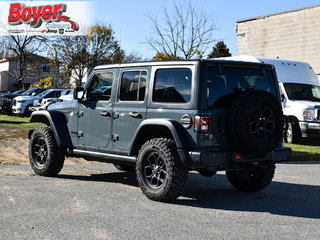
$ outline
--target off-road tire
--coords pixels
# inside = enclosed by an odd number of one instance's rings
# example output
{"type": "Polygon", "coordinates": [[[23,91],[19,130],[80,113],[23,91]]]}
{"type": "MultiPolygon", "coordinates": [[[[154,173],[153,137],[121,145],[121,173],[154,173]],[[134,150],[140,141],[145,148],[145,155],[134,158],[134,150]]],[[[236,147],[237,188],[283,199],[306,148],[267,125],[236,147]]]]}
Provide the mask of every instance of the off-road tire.
{"type": "Polygon", "coordinates": [[[235,152],[245,155],[264,156],[275,148],[279,143],[283,137],[283,115],[281,105],[274,95],[268,92],[259,90],[247,90],[238,97],[233,104],[229,120],[230,133],[235,152]]]}
{"type": "Polygon", "coordinates": [[[254,169],[230,171],[226,171],[226,174],[229,181],[235,188],[241,191],[252,192],[256,192],[261,190],[268,186],[271,182],[274,176],[275,170],[275,164],[271,164],[267,166],[261,166],[254,169]]]}
{"type": "Polygon", "coordinates": [[[35,130],[32,134],[30,139],[29,148],[29,157],[31,166],[34,172],[39,175],[44,176],[56,176],[61,170],[63,166],[65,157],[64,152],[57,144],[53,133],[51,127],[46,126],[44,127],[40,127],[35,130]]]}
{"type": "Polygon", "coordinates": [[[117,169],[121,171],[130,172],[134,172],[135,170],[135,166],[132,166],[120,164],[114,164],[114,167],[117,169]]]}
{"type": "Polygon", "coordinates": [[[152,200],[166,202],[174,200],[181,195],[185,188],[188,177],[188,171],[181,161],[177,152],[175,144],[173,140],[164,138],[155,138],[146,142],[140,149],[137,160],[136,169],[137,180],[142,191],[148,198],[152,200]],[[155,176],[158,172],[159,179],[155,176]],[[155,179],[157,183],[153,184],[155,179]],[[162,178],[162,181],[158,180],[162,178]]]}

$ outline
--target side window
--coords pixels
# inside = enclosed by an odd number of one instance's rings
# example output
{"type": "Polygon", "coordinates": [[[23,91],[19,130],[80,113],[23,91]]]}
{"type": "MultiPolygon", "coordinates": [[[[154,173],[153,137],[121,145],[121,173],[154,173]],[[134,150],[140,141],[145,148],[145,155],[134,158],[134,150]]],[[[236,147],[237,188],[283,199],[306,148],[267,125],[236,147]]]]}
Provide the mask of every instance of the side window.
{"type": "Polygon", "coordinates": [[[119,100],[124,101],[143,101],[145,97],[145,92],[147,73],[146,71],[129,71],[123,73],[121,79],[120,93],[119,100]]]}
{"type": "Polygon", "coordinates": [[[89,100],[93,100],[97,101],[99,100],[103,100],[107,101],[110,100],[112,87],[113,77],[114,79],[113,72],[104,72],[102,73],[97,73],[93,76],[87,91],[87,97],[89,100]]]}
{"type": "Polygon", "coordinates": [[[59,91],[54,91],[50,92],[49,94],[47,94],[45,98],[59,98],[61,94],[61,92],[59,91]]]}
{"type": "Polygon", "coordinates": [[[156,73],[152,98],[153,102],[161,102],[182,103],[188,103],[191,99],[192,74],[191,69],[159,69],[156,73]]]}

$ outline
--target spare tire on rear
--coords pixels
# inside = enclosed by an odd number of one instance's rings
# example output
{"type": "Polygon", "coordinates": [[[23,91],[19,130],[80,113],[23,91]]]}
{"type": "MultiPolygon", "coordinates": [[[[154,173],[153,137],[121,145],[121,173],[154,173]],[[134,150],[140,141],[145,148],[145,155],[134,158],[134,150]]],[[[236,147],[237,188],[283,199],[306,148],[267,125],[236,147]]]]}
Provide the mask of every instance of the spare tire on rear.
{"type": "Polygon", "coordinates": [[[281,105],[274,95],[268,92],[259,90],[247,90],[238,97],[233,104],[230,117],[230,132],[232,141],[236,152],[245,155],[251,155],[263,157],[277,146],[283,137],[283,115],[281,105]]]}

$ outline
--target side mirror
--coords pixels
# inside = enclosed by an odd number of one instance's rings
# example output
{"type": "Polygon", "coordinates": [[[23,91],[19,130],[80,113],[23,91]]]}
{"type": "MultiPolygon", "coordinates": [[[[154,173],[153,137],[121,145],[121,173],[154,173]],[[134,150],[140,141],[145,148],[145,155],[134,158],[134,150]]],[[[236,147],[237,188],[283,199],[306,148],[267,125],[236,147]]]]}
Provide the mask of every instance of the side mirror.
{"type": "Polygon", "coordinates": [[[84,97],[84,88],[80,86],[77,86],[74,90],[74,91],[73,95],[74,99],[78,100],[82,100],[84,97]]]}
{"type": "Polygon", "coordinates": [[[281,94],[281,100],[283,103],[285,98],[284,94],[281,94]]]}

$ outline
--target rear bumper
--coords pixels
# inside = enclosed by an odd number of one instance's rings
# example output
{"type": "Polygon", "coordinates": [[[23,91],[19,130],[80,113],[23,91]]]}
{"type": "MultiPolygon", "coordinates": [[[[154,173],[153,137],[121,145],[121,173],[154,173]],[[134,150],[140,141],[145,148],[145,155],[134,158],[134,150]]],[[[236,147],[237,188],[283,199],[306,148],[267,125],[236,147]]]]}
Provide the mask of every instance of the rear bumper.
{"type": "Polygon", "coordinates": [[[226,169],[236,164],[245,163],[274,162],[274,163],[286,161],[290,159],[292,152],[291,148],[283,147],[283,148],[274,150],[268,154],[264,157],[258,158],[260,157],[253,157],[247,156],[245,157],[235,153],[227,152],[215,151],[197,152],[193,151],[189,152],[184,150],[178,150],[179,154],[184,163],[189,169],[206,168],[213,168],[226,169]]]}

